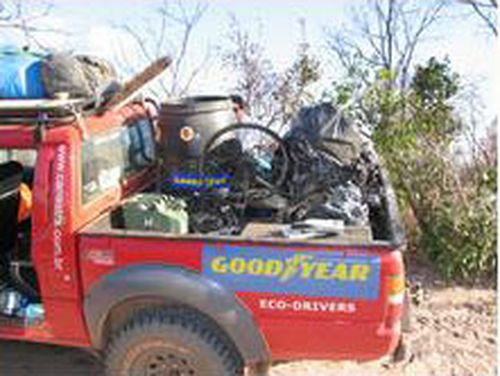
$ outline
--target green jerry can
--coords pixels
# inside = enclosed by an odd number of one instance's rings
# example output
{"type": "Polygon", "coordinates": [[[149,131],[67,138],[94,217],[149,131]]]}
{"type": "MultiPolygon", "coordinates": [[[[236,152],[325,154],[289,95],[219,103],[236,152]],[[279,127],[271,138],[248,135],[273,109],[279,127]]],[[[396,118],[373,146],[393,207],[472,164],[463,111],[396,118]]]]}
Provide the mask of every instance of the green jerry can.
{"type": "Polygon", "coordinates": [[[182,200],[171,196],[154,193],[138,194],[126,201],[122,207],[121,213],[124,229],[154,231],[178,234],[184,234],[188,233],[188,214],[186,210],[186,203],[182,200]]]}

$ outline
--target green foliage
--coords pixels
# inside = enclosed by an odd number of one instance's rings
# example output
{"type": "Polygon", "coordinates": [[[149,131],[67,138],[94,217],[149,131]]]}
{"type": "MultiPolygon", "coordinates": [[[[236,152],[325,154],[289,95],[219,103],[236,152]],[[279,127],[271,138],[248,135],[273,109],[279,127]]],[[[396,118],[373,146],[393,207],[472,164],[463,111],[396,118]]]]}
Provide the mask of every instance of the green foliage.
{"type": "Polygon", "coordinates": [[[396,72],[393,71],[388,69],[382,69],[378,71],[377,76],[380,81],[383,81],[392,82],[396,80],[397,76],[396,72]]]}
{"type": "Polygon", "coordinates": [[[458,204],[453,200],[446,200],[438,205],[424,218],[425,228],[421,235],[421,245],[426,252],[430,260],[434,262],[441,274],[448,279],[457,279],[467,281],[494,279],[497,265],[496,244],[496,226],[495,201],[490,192],[484,193],[470,198],[467,203],[458,204]]]}
{"type": "MultiPolygon", "coordinates": [[[[363,124],[370,121],[373,126],[373,139],[394,184],[402,210],[416,220],[408,224],[408,232],[417,235],[410,239],[412,249],[416,249],[420,257],[429,260],[444,278],[470,282],[495,276],[497,263],[496,246],[496,166],[483,160],[473,160],[471,170],[467,170],[457,161],[452,152],[454,142],[464,131],[464,124],[449,101],[459,92],[459,78],[451,69],[447,61],[441,62],[432,57],[425,65],[417,67],[409,91],[399,91],[386,84],[392,77],[391,72],[377,72],[375,81],[370,85],[365,85],[362,96],[353,104],[348,107],[350,114],[363,124]]],[[[351,76],[342,84],[336,84],[333,99],[337,105],[352,102],[356,79],[351,76]]]]}
{"type": "Polygon", "coordinates": [[[418,66],[412,81],[411,87],[417,98],[423,102],[426,106],[430,107],[442,104],[449,99],[456,95],[459,89],[459,78],[458,74],[452,72],[448,61],[443,62],[439,62],[436,58],[432,57],[425,66],[418,66]]]}

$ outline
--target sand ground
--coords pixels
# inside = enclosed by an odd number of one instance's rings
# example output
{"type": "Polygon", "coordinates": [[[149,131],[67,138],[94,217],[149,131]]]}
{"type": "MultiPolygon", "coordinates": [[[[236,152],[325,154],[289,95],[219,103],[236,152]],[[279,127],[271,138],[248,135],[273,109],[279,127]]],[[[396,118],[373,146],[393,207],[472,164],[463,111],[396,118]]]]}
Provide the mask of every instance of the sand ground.
{"type": "MultiPolygon", "coordinates": [[[[497,346],[496,299],[496,290],[489,288],[441,287],[437,285],[424,287],[419,303],[413,307],[413,329],[407,338],[411,349],[410,354],[405,361],[397,365],[393,365],[386,360],[364,363],[348,362],[321,362],[301,361],[277,364],[272,368],[271,376],[414,376],[483,376],[495,375],[497,370],[496,357],[497,346]]],[[[101,376],[100,364],[91,356],[80,350],[49,346],[29,344],[6,341],[0,341],[0,375],[17,376],[56,376],[60,375],[81,376],[101,376]]]]}

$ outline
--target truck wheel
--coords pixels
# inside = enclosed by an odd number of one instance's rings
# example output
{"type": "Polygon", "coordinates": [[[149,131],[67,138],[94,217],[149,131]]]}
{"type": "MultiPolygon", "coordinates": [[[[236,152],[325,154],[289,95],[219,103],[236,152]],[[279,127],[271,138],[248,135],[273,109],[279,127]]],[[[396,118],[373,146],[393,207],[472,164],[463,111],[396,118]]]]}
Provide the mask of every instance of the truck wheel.
{"type": "Polygon", "coordinates": [[[107,376],[238,376],[243,375],[243,361],[236,348],[223,332],[213,324],[200,315],[187,310],[179,309],[171,309],[160,311],[143,311],[134,315],[122,329],[112,336],[106,349],[105,364],[107,376]]]}

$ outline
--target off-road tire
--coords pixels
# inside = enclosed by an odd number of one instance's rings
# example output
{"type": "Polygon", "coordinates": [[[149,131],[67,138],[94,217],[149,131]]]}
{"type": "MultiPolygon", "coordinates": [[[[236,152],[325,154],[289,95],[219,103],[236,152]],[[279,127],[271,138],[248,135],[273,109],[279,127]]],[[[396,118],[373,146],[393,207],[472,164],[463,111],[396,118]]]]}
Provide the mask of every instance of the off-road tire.
{"type": "Polygon", "coordinates": [[[123,327],[110,337],[105,354],[105,367],[107,376],[243,376],[243,361],[236,348],[227,336],[215,325],[211,321],[196,313],[185,309],[165,309],[167,310],[142,311],[135,313],[123,327]]]}

